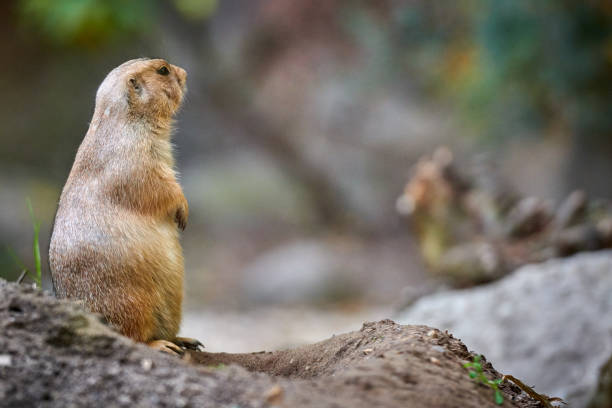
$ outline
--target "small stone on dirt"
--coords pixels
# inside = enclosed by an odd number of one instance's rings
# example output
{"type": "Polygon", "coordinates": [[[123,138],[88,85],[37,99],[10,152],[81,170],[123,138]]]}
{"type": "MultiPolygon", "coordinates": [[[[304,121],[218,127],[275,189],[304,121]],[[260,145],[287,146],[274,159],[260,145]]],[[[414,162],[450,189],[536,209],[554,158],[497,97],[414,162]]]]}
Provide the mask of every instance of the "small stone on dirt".
{"type": "Polygon", "coordinates": [[[10,366],[12,363],[12,359],[10,355],[6,354],[1,354],[0,357],[0,366],[10,366]]]}

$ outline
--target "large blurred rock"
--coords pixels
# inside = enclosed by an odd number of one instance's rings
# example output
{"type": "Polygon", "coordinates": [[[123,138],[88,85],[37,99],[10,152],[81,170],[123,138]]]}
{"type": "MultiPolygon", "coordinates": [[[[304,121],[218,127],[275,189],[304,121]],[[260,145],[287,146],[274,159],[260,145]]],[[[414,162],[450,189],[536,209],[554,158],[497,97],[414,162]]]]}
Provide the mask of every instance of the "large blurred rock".
{"type": "Polygon", "coordinates": [[[338,234],[324,236],[320,235],[309,239],[298,239],[269,248],[250,260],[241,271],[242,292],[239,296],[248,302],[262,304],[271,304],[322,305],[340,302],[386,305],[400,301],[406,294],[397,289],[409,286],[414,294],[430,293],[432,288],[421,265],[414,261],[417,255],[412,241],[403,237],[371,240],[357,239],[352,236],[338,234]]]}
{"type": "Polygon", "coordinates": [[[312,204],[309,196],[301,184],[284,173],[265,155],[249,152],[239,152],[222,155],[214,160],[203,161],[184,170],[183,177],[184,190],[189,201],[191,215],[195,222],[204,222],[209,229],[225,231],[263,225],[269,228],[307,224],[314,218],[312,204]]]}
{"type": "Polygon", "coordinates": [[[523,379],[527,384],[534,385],[537,391],[564,398],[573,407],[585,407],[594,390],[601,365],[606,361],[612,350],[612,251],[606,251],[580,255],[562,260],[552,260],[545,263],[525,266],[502,280],[492,284],[472,289],[434,294],[420,299],[410,308],[400,314],[398,321],[404,324],[425,324],[451,331],[469,347],[480,351],[503,372],[523,379]]]}
{"type": "Polygon", "coordinates": [[[341,258],[325,245],[312,241],[298,241],[271,250],[258,257],[244,272],[243,288],[249,300],[257,302],[288,303],[333,300],[338,297],[343,297],[352,285],[341,266],[341,258]]]}

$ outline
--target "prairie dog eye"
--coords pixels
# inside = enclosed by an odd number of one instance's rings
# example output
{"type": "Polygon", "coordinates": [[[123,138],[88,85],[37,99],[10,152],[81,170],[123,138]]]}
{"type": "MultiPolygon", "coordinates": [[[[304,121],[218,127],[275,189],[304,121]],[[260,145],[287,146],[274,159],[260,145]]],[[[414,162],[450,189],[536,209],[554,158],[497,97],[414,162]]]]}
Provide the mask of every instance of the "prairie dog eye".
{"type": "Polygon", "coordinates": [[[161,75],[165,76],[169,74],[169,71],[167,67],[165,66],[163,66],[157,70],[157,73],[161,75]]]}

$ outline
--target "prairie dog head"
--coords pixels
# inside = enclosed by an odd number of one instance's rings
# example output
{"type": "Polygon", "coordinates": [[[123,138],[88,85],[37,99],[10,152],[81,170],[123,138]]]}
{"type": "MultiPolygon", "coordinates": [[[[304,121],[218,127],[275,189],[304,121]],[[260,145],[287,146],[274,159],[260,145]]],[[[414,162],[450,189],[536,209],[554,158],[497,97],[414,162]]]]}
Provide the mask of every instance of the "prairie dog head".
{"type": "Polygon", "coordinates": [[[187,74],[185,70],[162,59],[149,59],[144,58],[127,61],[110,72],[99,87],[96,96],[96,107],[94,115],[94,119],[103,119],[110,116],[124,115],[138,121],[146,121],[158,124],[168,123],[180,107],[186,88],[187,74]]]}

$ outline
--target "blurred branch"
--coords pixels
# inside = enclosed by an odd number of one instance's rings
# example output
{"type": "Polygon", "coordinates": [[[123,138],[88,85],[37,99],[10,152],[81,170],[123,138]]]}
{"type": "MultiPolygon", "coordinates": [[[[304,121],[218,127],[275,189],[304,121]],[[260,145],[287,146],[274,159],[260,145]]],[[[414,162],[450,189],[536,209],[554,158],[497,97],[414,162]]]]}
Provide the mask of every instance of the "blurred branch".
{"type": "Polygon", "coordinates": [[[285,132],[256,110],[245,91],[248,87],[240,73],[230,73],[220,67],[220,60],[211,44],[207,23],[183,21],[173,8],[166,5],[163,14],[165,20],[174,27],[181,43],[189,53],[192,61],[198,64],[196,70],[201,78],[202,88],[195,91],[200,95],[205,95],[217,116],[227,123],[240,127],[249,138],[245,143],[255,142],[258,147],[271,154],[286,173],[303,183],[312,198],[316,208],[319,222],[326,225],[345,226],[345,208],[340,194],[323,170],[312,165],[305,160],[296,146],[285,136],[285,132]]]}
{"type": "Polygon", "coordinates": [[[257,146],[268,152],[274,157],[287,173],[303,183],[308,190],[315,204],[320,224],[344,226],[346,208],[342,202],[342,198],[337,189],[323,170],[313,166],[304,159],[299,150],[285,135],[283,131],[269,121],[266,117],[259,113],[243,99],[242,95],[236,90],[235,84],[241,79],[228,76],[210,86],[206,91],[217,114],[229,123],[238,124],[251,136],[257,141],[257,146]]]}

